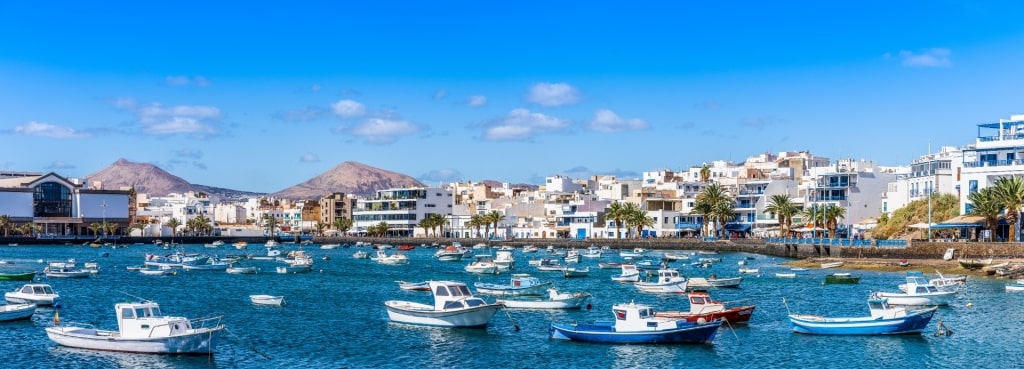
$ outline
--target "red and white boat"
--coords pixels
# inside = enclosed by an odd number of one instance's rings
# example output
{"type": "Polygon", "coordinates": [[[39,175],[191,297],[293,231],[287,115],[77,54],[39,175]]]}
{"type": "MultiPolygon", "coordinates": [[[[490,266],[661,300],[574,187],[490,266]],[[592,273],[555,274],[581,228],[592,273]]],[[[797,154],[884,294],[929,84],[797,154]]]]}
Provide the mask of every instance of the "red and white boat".
{"type": "Polygon", "coordinates": [[[724,303],[712,300],[707,291],[700,290],[696,290],[689,293],[690,308],[690,312],[678,311],[660,311],[655,313],[656,317],[680,319],[684,319],[691,322],[708,321],[723,319],[730,323],[747,323],[755,309],[754,305],[726,308],[724,303]]]}

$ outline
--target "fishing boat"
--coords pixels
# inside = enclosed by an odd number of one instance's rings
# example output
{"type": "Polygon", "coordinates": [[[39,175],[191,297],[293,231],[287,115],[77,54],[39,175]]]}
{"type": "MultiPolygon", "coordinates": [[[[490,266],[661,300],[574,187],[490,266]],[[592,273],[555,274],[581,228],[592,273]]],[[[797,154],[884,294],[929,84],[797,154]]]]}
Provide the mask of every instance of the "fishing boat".
{"type": "Polygon", "coordinates": [[[35,276],[35,272],[27,272],[25,273],[0,273],[0,281],[29,281],[33,280],[35,276]]]}
{"type": "Polygon", "coordinates": [[[854,276],[849,273],[834,273],[826,275],[824,280],[826,284],[855,284],[859,283],[860,277],[854,276]]]}
{"type": "Polygon", "coordinates": [[[232,266],[225,269],[225,272],[229,274],[256,274],[259,272],[259,268],[255,267],[238,267],[232,266]]]}
{"type": "Polygon", "coordinates": [[[256,295],[250,295],[249,297],[252,303],[256,305],[271,306],[277,306],[279,307],[285,305],[284,296],[279,296],[265,295],[260,294],[256,295]]]}
{"type": "Polygon", "coordinates": [[[679,274],[678,270],[674,269],[662,269],[658,271],[657,280],[653,282],[647,281],[637,282],[633,284],[636,288],[643,292],[662,293],[684,293],[687,288],[687,280],[679,274]]]}
{"type": "Polygon", "coordinates": [[[971,270],[975,269],[979,269],[988,266],[993,262],[993,258],[980,259],[976,259],[960,258],[958,262],[962,268],[971,270]]]}
{"type": "Polygon", "coordinates": [[[816,315],[798,314],[788,314],[792,331],[798,333],[824,335],[881,335],[918,334],[922,332],[934,315],[937,307],[912,310],[907,310],[906,308],[890,306],[888,299],[874,293],[867,300],[871,316],[863,317],[825,317],[816,315]]]}
{"type": "Polygon", "coordinates": [[[5,298],[8,303],[30,303],[42,306],[46,306],[55,305],[60,299],[59,294],[53,290],[51,286],[47,284],[26,284],[14,291],[5,293],[5,298]]]}
{"type": "Polygon", "coordinates": [[[353,258],[358,259],[368,259],[370,255],[368,254],[370,253],[364,250],[359,250],[354,253],[353,254],[353,258]]]}
{"type": "Polygon", "coordinates": [[[154,302],[145,302],[116,303],[114,308],[118,325],[118,331],[100,330],[87,324],[61,323],[55,316],[54,325],[45,329],[48,337],[57,344],[64,346],[87,349],[139,353],[166,354],[197,354],[208,355],[213,353],[217,337],[224,327],[220,322],[221,316],[201,319],[191,319],[162,315],[159,305],[154,302]]]}
{"type": "Polygon", "coordinates": [[[1008,292],[1013,292],[1024,291],[1024,279],[1018,279],[1013,283],[1005,286],[1005,290],[1008,292]]]}
{"type": "Polygon", "coordinates": [[[684,319],[658,318],[650,306],[632,303],[618,304],[611,307],[615,321],[601,321],[589,324],[571,323],[549,323],[549,337],[555,339],[602,343],[630,343],[634,344],[649,343],[709,343],[713,341],[718,329],[722,323],[721,319],[702,323],[689,322],[684,319]]]}
{"type": "Polygon", "coordinates": [[[616,276],[612,276],[611,279],[618,282],[638,282],[640,277],[640,273],[636,266],[632,264],[621,264],[621,274],[616,276]]]}
{"type": "Polygon", "coordinates": [[[33,303],[23,303],[21,304],[14,304],[0,305],[0,322],[30,319],[33,315],[37,307],[37,305],[33,303]]]}
{"type": "Polygon", "coordinates": [[[474,283],[477,293],[489,295],[519,296],[542,295],[551,285],[552,281],[542,281],[538,278],[527,274],[512,274],[509,284],[502,284],[478,282],[474,283]]]}
{"type": "Polygon", "coordinates": [[[88,270],[80,269],[76,270],[65,268],[54,269],[48,267],[44,269],[44,274],[49,278],[86,278],[90,277],[92,273],[88,270]]]}
{"type": "Polygon", "coordinates": [[[547,289],[548,295],[543,297],[537,296],[529,296],[503,297],[496,300],[496,303],[502,304],[508,308],[537,309],[581,309],[585,303],[591,296],[589,293],[581,292],[574,293],[564,292],[560,292],[553,288],[547,289]]]}
{"type": "Polygon", "coordinates": [[[139,270],[140,274],[144,275],[155,276],[159,276],[174,275],[176,270],[170,268],[152,269],[147,268],[139,270]]]}
{"type": "Polygon", "coordinates": [[[502,306],[501,304],[490,304],[478,297],[474,297],[465,283],[452,281],[430,281],[428,284],[434,301],[432,305],[406,301],[392,300],[385,301],[388,317],[393,322],[427,326],[473,328],[486,328],[491,318],[502,306]]]}
{"type": "Polygon", "coordinates": [[[739,268],[738,272],[741,274],[757,274],[759,273],[759,269],[757,268],[739,268]]]}
{"type": "Polygon", "coordinates": [[[587,277],[589,274],[589,266],[581,268],[577,267],[567,267],[563,272],[564,278],[572,278],[587,277]]]}
{"type": "Polygon", "coordinates": [[[797,274],[795,273],[789,272],[791,273],[775,273],[775,276],[778,278],[796,278],[797,274]]]}
{"type": "Polygon", "coordinates": [[[743,279],[742,277],[719,278],[713,274],[709,278],[695,277],[689,278],[688,285],[688,289],[724,288],[738,288],[743,279]]]}
{"type": "Polygon", "coordinates": [[[245,241],[238,241],[233,244],[234,247],[239,250],[243,250],[247,248],[248,247],[248,243],[245,241]]]}
{"type": "Polygon", "coordinates": [[[907,272],[906,283],[906,292],[901,293],[879,292],[877,293],[880,297],[887,298],[889,304],[896,305],[947,305],[956,295],[956,291],[940,291],[936,286],[932,285],[923,276],[921,272],[907,272]]]}
{"type": "Polygon", "coordinates": [[[493,255],[481,255],[475,255],[474,260],[463,268],[467,272],[477,274],[495,274],[499,272],[498,265],[494,263],[493,255]]]}
{"type": "Polygon", "coordinates": [[[441,261],[459,261],[464,257],[465,251],[459,245],[453,244],[446,247],[435,252],[434,257],[441,261]]]}
{"type": "MultiPolygon", "coordinates": [[[[965,284],[967,277],[966,275],[959,275],[947,277],[941,274],[941,272],[936,271],[938,277],[928,279],[928,283],[936,287],[941,291],[950,292],[955,292],[960,290],[965,284]]],[[[897,286],[901,291],[906,292],[907,284],[901,284],[897,286]]]]}
{"type": "Polygon", "coordinates": [[[843,265],[845,263],[841,261],[840,261],[835,262],[821,263],[821,269],[824,269],[837,268],[843,265]]]}
{"type": "Polygon", "coordinates": [[[427,281],[421,282],[417,282],[395,281],[398,283],[400,290],[411,291],[430,291],[429,285],[427,281]]]}
{"type": "Polygon", "coordinates": [[[320,246],[320,249],[325,250],[331,250],[340,247],[340,244],[334,243],[336,244],[324,244],[320,246]]]}
{"type": "Polygon", "coordinates": [[[406,255],[399,253],[388,255],[386,249],[380,248],[382,249],[378,249],[375,256],[370,257],[370,259],[375,261],[380,264],[389,265],[404,265],[409,263],[409,259],[406,255]]]}
{"type": "Polygon", "coordinates": [[[731,323],[748,323],[756,307],[753,305],[726,308],[725,303],[713,300],[710,296],[707,291],[699,290],[694,290],[688,294],[690,309],[688,312],[680,311],[666,311],[656,312],[655,316],[660,317],[678,319],[684,319],[691,322],[710,321],[722,319],[731,323]]]}

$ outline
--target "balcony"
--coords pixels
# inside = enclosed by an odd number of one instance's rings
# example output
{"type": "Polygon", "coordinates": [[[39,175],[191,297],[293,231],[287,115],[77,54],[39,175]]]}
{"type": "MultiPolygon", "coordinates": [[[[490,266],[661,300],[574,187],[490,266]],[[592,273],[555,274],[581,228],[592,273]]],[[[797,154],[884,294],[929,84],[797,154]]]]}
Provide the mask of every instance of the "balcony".
{"type": "Polygon", "coordinates": [[[1013,160],[994,160],[967,162],[963,163],[963,167],[967,168],[994,167],[1005,166],[1009,166],[1024,165],[1024,160],[1018,159],[1013,160]]]}

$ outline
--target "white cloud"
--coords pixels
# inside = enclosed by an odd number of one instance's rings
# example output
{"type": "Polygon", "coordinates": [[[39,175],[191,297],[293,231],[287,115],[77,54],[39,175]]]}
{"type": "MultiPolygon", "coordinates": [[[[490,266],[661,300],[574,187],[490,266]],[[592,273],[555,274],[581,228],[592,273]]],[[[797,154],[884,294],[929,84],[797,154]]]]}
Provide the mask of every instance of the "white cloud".
{"type": "Polygon", "coordinates": [[[948,67],[952,65],[950,58],[951,54],[950,50],[946,48],[934,48],[925,51],[919,54],[910,51],[902,50],[900,51],[899,56],[902,60],[901,65],[909,67],[948,67]]]}
{"type": "Polygon", "coordinates": [[[203,155],[203,152],[199,150],[194,150],[190,148],[186,148],[181,150],[175,150],[171,151],[178,157],[185,158],[201,159],[203,155]]]}
{"type": "Polygon", "coordinates": [[[543,106],[558,106],[574,104],[581,100],[580,92],[574,87],[566,83],[535,83],[530,89],[528,97],[528,101],[543,106]]]}
{"type": "Polygon", "coordinates": [[[418,133],[422,129],[418,126],[404,120],[396,119],[370,118],[359,124],[344,130],[348,134],[362,138],[368,143],[383,144],[391,143],[395,141],[400,137],[418,133]]]}
{"type": "Polygon", "coordinates": [[[301,162],[308,163],[313,163],[320,162],[320,159],[317,154],[310,152],[306,153],[300,157],[299,161],[301,162]]]}
{"type": "Polygon", "coordinates": [[[353,100],[349,100],[341,100],[331,105],[334,113],[344,119],[359,117],[365,115],[366,111],[365,106],[362,104],[353,100]]]}
{"type": "Polygon", "coordinates": [[[310,87],[310,91],[313,92],[319,92],[322,88],[322,86],[318,84],[314,84],[310,87]]]}
{"type": "Polygon", "coordinates": [[[121,109],[132,109],[136,106],[136,102],[134,99],[126,97],[118,97],[116,98],[108,99],[107,102],[116,108],[121,109]]]}
{"type": "Polygon", "coordinates": [[[90,134],[77,131],[72,128],[58,126],[46,123],[37,122],[33,121],[23,125],[18,126],[13,129],[13,133],[34,136],[63,139],[76,138],[86,138],[91,136],[90,134]]]}
{"type": "Polygon", "coordinates": [[[309,107],[276,112],[270,115],[276,119],[287,122],[304,122],[318,120],[326,117],[330,115],[327,109],[320,107],[311,106],[309,107]]]}
{"type": "Polygon", "coordinates": [[[533,113],[526,109],[514,109],[505,117],[491,123],[490,127],[485,130],[484,137],[487,140],[498,141],[504,141],[525,140],[537,135],[560,132],[569,128],[571,121],[553,117],[538,113],[533,113]]]}
{"type": "Polygon", "coordinates": [[[53,162],[48,166],[46,167],[47,169],[56,170],[61,170],[72,169],[76,168],[76,166],[72,164],[62,161],[58,160],[53,162]]]}
{"type": "Polygon", "coordinates": [[[196,76],[192,77],[186,76],[169,76],[165,78],[165,83],[170,86],[183,86],[191,84],[201,87],[206,87],[210,85],[210,81],[202,76],[196,76]]]}
{"type": "Polygon", "coordinates": [[[595,131],[604,132],[616,132],[636,130],[643,130],[649,128],[648,123],[640,119],[624,119],[620,117],[612,111],[607,109],[602,109],[595,112],[595,117],[589,124],[589,128],[595,131]]]}
{"type": "Polygon", "coordinates": [[[159,135],[188,134],[200,137],[204,137],[216,134],[217,130],[213,123],[221,119],[221,113],[217,107],[196,105],[195,106],[183,105],[168,107],[155,103],[136,110],[139,120],[143,125],[142,131],[145,133],[159,135]]]}
{"type": "Polygon", "coordinates": [[[447,91],[443,89],[442,89],[435,91],[435,92],[432,98],[435,100],[440,100],[444,98],[447,94],[447,91]]]}
{"type": "Polygon", "coordinates": [[[445,168],[441,169],[435,169],[421,175],[417,178],[423,182],[448,182],[461,180],[462,174],[458,170],[449,168],[445,168]]]}
{"type": "Polygon", "coordinates": [[[487,100],[486,96],[480,95],[473,95],[475,96],[470,96],[466,101],[466,105],[473,107],[478,107],[486,105],[487,101],[487,100]]]}

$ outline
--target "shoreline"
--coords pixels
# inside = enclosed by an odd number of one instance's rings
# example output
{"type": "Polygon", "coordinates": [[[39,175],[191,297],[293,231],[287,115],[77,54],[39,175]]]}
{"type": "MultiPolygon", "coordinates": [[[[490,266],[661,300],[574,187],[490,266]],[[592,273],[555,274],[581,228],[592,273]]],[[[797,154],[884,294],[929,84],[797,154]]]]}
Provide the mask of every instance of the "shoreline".
{"type": "MultiPolygon", "coordinates": [[[[944,275],[964,275],[996,279],[1014,279],[996,275],[990,275],[982,269],[964,269],[957,260],[927,259],[917,259],[909,260],[910,265],[904,267],[899,265],[900,259],[884,258],[858,258],[854,259],[840,258],[808,258],[788,261],[780,265],[813,269],[820,269],[821,263],[840,261],[844,263],[839,269],[867,271],[895,272],[919,271],[925,274],[940,273],[944,275]]],[[[992,265],[1000,264],[1004,262],[1015,263],[1024,263],[1024,260],[1013,259],[994,260],[992,265]]]]}

